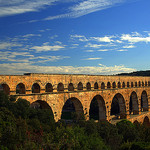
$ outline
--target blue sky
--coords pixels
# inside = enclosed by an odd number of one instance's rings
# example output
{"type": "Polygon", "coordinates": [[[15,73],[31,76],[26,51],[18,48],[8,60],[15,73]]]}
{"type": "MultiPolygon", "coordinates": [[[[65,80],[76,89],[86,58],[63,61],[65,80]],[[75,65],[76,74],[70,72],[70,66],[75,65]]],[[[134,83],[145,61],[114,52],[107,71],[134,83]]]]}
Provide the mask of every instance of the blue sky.
{"type": "Polygon", "coordinates": [[[130,72],[138,70],[149,70],[150,58],[149,60],[150,52],[150,0],[62,0],[41,0],[43,1],[35,0],[0,0],[0,74],[22,74],[27,72],[40,73],[57,73],[90,74],[109,75],[124,72],[130,72]]]}

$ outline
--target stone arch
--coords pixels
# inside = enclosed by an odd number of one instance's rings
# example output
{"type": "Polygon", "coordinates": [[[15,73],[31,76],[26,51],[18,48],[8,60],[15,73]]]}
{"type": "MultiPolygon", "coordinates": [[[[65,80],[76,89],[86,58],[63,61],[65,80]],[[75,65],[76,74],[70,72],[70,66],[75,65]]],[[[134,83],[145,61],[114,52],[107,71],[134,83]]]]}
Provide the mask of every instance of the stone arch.
{"type": "Polygon", "coordinates": [[[130,83],[128,81],[127,83],[127,87],[130,87],[130,83]]]}
{"type": "Polygon", "coordinates": [[[0,85],[2,87],[0,87],[3,92],[8,95],[10,94],[10,86],[9,88],[8,84],[4,83],[0,85]]]}
{"type": "Polygon", "coordinates": [[[137,82],[135,82],[135,87],[137,87],[137,82]]]}
{"type": "Polygon", "coordinates": [[[111,86],[110,82],[107,82],[107,89],[111,88],[111,86]]]}
{"type": "Polygon", "coordinates": [[[113,98],[111,105],[111,115],[115,115],[118,119],[118,116],[121,120],[122,119],[126,118],[126,109],[124,97],[121,95],[123,94],[117,93],[113,98]]]}
{"type": "Polygon", "coordinates": [[[62,110],[61,119],[70,120],[75,120],[73,119],[79,120],[84,118],[84,114],[83,107],[79,99],[78,99],[74,97],[70,98],[65,102],[65,103],[62,110]]]}
{"type": "Polygon", "coordinates": [[[53,87],[51,83],[47,83],[45,87],[45,92],[53,92],[53,87]]]}
{"type": "Polygon", "coordinates": [[[134,85],[132,81],[131,83],[131,87],[134,87],[134,85]]]}
{"type": "Polygon", "coordinates": [[[114,88],[116,88],[116,83],[114,81],[112,84],[113,89],[114,88]]]}
{"type": "Polygon", "coordinates": [[[91,85],[89,81],[86,85],[86,89],[89,90],[91,90],[91,85]]]}
{"type": "Polygon", "coordinates": [[[148,117],[149,116],[145,116],[144,121],[143,119],[143,124],[147,126],[150,126],[150,121],[148,117]]]}
{"type": "Polygon", "coordinates": [[[144,86],[144,82],[142,80],[142,86],[144,86]]]}
{"type": "Polygon", "coordinates": [[[122,88],[125,88],[125,82],[122,83],[122,88]]]}
{"type": "Polygon", "coordinates": [[[147,92],[144,90],[141,95],[141,111],[148,111],[148,101],[147,92]]]}
{"type": "Polygon", "coordinates": [[[57,87],[57,91],[59,92],[63,92],[64,91],[64,87],[63,83],[60,82],[57,87]]]}
{"type": "Polygon", "coordinates": [[[138,100],[138,98],[136,92],[133,91],[130,96],[129,109],[130,114],[135,114],[133,115],[138,114],[139,114],[138,100]]]}
{"type": "Polygon", "coordinates": [[[95,82],[94,85],[94,89],[98,89],[99,87],[97,82],[95,82]]]}
{"type": "Polygon", "coordinates": [[[141,86],[141,82],[139,80],[138,85],[140,88],[141,86]]]}
{"type": "Polygon", "coordinates": [[[68,91],[74,91],[74,87],[72,83],[69,83],[68,87],[68,91]]]}
{"type": "Polygon", "coordinates": [[[36,109],[49,109],[51,113],[53,118],[54,118],[54,114],[51,107],[50,106],[46,101],[40,100],[36,100],[38,101],[34,101],[34,102],[30,104],[30,107],[36,109]]]}
{"type": "Polygon", "coordinates": [[[19,83],[16,87],[16,94],[25,94],[26,93],[25,86],[23,83],[19,83]]]}
{"type": "Polygon", "coordinates": [[[83,90],[83,86],[82,82],[79,82],[78,85],[78,90],[83,90]]]}
{"type": "Polygon", "coordinates": [[[99,120],[99,121],[102,120],[106,120],[106,109],[104,100],[102,96],[98,95],[96,95],[92,100],[90,106],[89,114],[90,118],[90,119],[99,120]]]}
{"type": "Polygon", "coordinates": [[[139,123],[136,119],[133,123],[134,125],[139,124],[139,123]]]}
{"type": "Polygon", "coordinates": [[[105,83],[103,81],[101,84],[101,89],[105,89],[105,83]]]}
{"type": "Polygon", "coordinates": [[[120,88],[121,88],[121,84],[122,83],[118,82],[117,87],[120,88]]]}
{"type": "Polygon", "coordinates": [[[147,81],[145,81],[145,86],[147,86],[147,81]]]}
{"type": "Polygon", "coordinates": [[[32,93],[40,93],[40,85],[38,83],[34,83],[32,86],[32,93]]]}

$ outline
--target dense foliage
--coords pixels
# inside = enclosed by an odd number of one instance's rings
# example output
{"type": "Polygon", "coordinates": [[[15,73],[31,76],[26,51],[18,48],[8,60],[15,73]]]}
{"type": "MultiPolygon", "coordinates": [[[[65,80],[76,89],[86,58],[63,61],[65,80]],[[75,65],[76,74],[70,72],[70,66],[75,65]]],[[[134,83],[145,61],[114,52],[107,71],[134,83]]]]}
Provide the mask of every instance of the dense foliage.
{"type": "Polygon", "coordinates": [[[145,70],[147,71],[137,71],[129,73],[121,73],[117,75],[124,76],[150,76],[150,70],[145,70]]]}
{"type": "Polygon", "coordinates": [[[71,124],[67,124],[63,121],[55,122],[52,114],[51,110],[47,109],[36,109],[30,108],[29,102],[23,99],[19,99],[15,102],[15,97],[9,97],[1,93],[0,94],[0,149],[3,150],[136,150],[150,150],[150,127],[145,125],[137,124],[133,124],[127,120],[123,120],[115,125],[113,125],[108,122],[94,122],[94,120],[84,121],[86,120],[79,120],[76,122],[71,124]]]}

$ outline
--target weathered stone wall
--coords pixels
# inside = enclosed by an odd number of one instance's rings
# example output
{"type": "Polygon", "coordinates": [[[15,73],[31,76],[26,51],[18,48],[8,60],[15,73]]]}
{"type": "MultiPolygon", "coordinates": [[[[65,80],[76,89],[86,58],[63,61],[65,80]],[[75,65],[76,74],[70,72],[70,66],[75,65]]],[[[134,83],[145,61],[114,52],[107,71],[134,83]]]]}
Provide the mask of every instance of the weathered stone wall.
{"type": "Polygon", "coordinates": [[[61,117],[62,109],[66,101],[70,98],[77,98],[81,103],[83,108],[84,114],[86,114],[87,120],[89,116],[89,111],[91,102],[96,95],[99,95],[103,97],[105,105],[106,111],[106,116],[107,120],[111,120],[110,112],[111,110],[111,104],[114,97],[117,93],[121,94],[123,96],[126,112],[126,118],[129,118],[129,107],[130,97],[133,91],[137,94],[139,114],[140,114],[141,107],[140,109],[141,103],[141,96],[143,91],[146,91],[148,100],[148,112],[150,109],[150,94],[149,96],[150,90],[150,85],[147,83],[150,83],[150,77],[146,77],[124,76],[108,76],[86,75],[61,75],[41,74],[31,74],[27,75],[16,75],[18,76],[13,75],[9,76],[10,75],[1,75],[0,78],[0,84],[6,84],[9,86],[11,95],[16,95],[16,88],[19,83],[23,83],[25,86],[26,94],[19,94],[16,96],[27,99],[30,103],[32,103],[38,100],[46,101],[52,109],[54,116],[56,121],[60,119],[61,117]],[[40,93],[32,93],[32,86],[34,83],[38,83],[40,87],[40,93]],[[53,87],[53,92],[45,92],[45,88],[47,83],[51,83],[53,87]],[[64,85],[64,92],[59,92],[57,91],[57,87],[60,82],[64,85]],[[74,87],[74,91],[68,91],[68,87],[69,83],[72,83],[74,87]],[[83,86],[83,90],[79,91],[77,88],[79,82],[82,82],[83,86]],[[91,85],[91,90],[87,90],[86,85],[89,82],[91,85]],[[99,87],[98,89],[94,89],[94,85],[97,81],[99,87]],[[105,85],[105,89],[101,89],[101,85],[103,81],[105,85]],[[111,86],[110,90],[107,87],[107,83],[110,82],[111,86]],[[116,83],[116,88],[111,87],[114,81],[116,83]],[[117,87],[118,82],[122,83],[121,84],[121,88],[117,87]],[[122,87],[123,82],[125,83],[125,87],[122,87]],[[131,82],[133,82],[133,87],[131,87],[131,82]],[[135,87],[135,82],[137,82],[137,87],[135,87]],[[139,85],[139,80],[141,84],[141,86],[139,86],[139,85]],[[127,83],[129,83],[129,85],[127,88],[127,83]]]}

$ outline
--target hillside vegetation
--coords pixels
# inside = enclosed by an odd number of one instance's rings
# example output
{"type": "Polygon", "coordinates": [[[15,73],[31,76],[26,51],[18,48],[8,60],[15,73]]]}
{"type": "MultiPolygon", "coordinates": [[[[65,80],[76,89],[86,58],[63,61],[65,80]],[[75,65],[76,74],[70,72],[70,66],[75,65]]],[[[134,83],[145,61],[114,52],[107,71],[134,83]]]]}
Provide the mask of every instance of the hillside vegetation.
{"type": "Polygon", "coordinates": [[[0,150],[137,150],[150,150],[150,129],[149,125],[145,124],[133,124],[127,120],[123,120],[115,125],[113,125],[106,121],[96,122],[93,120],[86,121],[84,120],[74,120],[74,123],[70,124],[67,124],[63,121],[55,122],[52,112],[48,109],[34,109],[30,107],[30,103],[23,99],[18,99],[17,102],[15,97],[9,97],[0,92],[0,150]]]}

